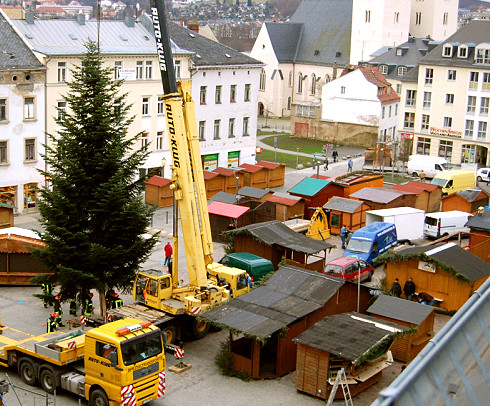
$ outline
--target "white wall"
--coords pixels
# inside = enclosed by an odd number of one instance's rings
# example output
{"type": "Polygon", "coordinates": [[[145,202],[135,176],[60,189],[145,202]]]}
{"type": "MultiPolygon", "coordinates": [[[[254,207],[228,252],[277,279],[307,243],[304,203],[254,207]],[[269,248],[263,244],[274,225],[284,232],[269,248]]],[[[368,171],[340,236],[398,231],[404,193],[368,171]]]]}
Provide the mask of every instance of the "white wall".
{"type": "Polygon", "coordinates": [[[360,70],[356,70],[325,85],[322,91],[322,120],[331,120],[331,121],[375,126],[379,126],[380,108],[381,103],[377,97],[377,86],[367,81],[360,70]],[[342,88],[345,88],[345,93],[342,94],[342,88]]]}
{"type": "Polygon", "coordinates": [[[411,0],[412,4],[410,26],[410,34],[416,37],[425,37],[430,36],[433,40],[442,41],[457,31],[458,26],[457,24],[459,0],[411,0]],[[421,17],[420,24],[417,25],[416,14],[421,12],[421,17]],[[448,13],[448,20],[446,25],[443,24],[444,13],[448,13]]]}

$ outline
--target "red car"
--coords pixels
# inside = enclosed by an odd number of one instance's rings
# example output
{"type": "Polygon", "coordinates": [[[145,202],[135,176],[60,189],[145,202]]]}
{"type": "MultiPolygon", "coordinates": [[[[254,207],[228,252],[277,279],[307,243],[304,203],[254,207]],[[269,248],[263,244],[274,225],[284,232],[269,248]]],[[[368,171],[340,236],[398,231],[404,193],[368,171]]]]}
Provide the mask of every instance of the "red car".
{"type": "Polygon", "coordinates": [[[342,278],[348,281],[357,281],[360,269],[361,282],[370,282],[374,271],[374,267],[362,259],[351,257],[339,257],[329,262],[326,267],[323,273],[330,276],[342,278]]]}

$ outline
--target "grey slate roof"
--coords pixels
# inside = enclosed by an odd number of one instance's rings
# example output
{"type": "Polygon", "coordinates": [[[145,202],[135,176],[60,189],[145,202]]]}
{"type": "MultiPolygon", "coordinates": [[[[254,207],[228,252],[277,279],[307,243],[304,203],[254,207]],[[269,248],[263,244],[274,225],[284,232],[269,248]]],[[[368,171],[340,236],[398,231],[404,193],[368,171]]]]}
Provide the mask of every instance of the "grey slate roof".
{"type": "Polygon", "coordinates": [[[0,70],[39,69],[46,69],[22,40],[8,22],[2,13],[0,11],[0,70]]]}
{"type": "Polygon", "coordinates": [[[472,202],[476,200],[476,199],[482,192],[488,196],[486,192],[481,189],[477,187],[469,189],[467,189],[456,193],[461,197],[469,202],[472,202]]]}
{"type": "Polygon", "coordinates": [[[217,201],[225,203],[234,204],[236,201],[236,196],[233,194],[220,191],[209,199],[208,200],[208,204],[214,201],[217,201]]]}
{"type": "Polygon", "coordinates": [[[205,319],[219,323],[248,334],[262,338],[266,338],[276,332],[302,318],[325,305],[346,282],[338,278],[329,277],[320,273],[286,265],[277,270],[264,285],[219,307],[209,310],[201,316],[205,319]]]}
{"type": "Polygon", "coordinates": [[[434,310],[433,306],[428,306],[415,302],[410,301],[392,296],[381,294],[376,300],[373,305],[368,308],[368,313],[406,322],[416,325],[420,325],[434,310]]]}
{"type": "Polygon", "coordinates": [[[319,350],[327,352],[337,357],[351,361],[355,361],[386,337],[393,332],[380,326],[386,326],[390,329],[395,329],[399,331],[405,331],[406,327],[393,323],[358,313],[352,312],[350,313],[343,313],[330,316],[324,318],[302,333],[293,339],[293,341],[319,350]]]}
{"type": "Polygon", "coordinates": [[[385,204],[390,202],[404,195],[391,190],[382,188],[366,187],[350,195],[351,196],[362,200],[385,204]]]}
{"type": "Polygon", "coordinates": [[[335,61],[339,66],[343,66],[349,62],[350,56],[350,47],[352,19],[352,8],[353,0],[303,0],[296,10],[291,19],[291,23],[303,23],[303,31],[295,60],[296,63],[306,63],[311,64],[332,65],[335,61]],[[316,56],[314,51],[319,51],[316,56]],[[341,55],[336,56],[337,52],[341,55]]]}
{"type": "Polygon", "coordinates": [[[175,23],[170,23],[168,26],[171,39],[181,48],[196,53],[191,59],[196,66],[210,66],[249,65],[262,66],[263,63],[241,53],[234,49],[209,39],[175,23]]]}
{"type": "Polygon", "coordinates": [[[475,54],[475,45],[489,42],[490,34],[490,20],[473,20],[459,29],[459,30],[437,46],[423,58],[421,59],[420,63],[426,65],[452,66],[457,67],[474,67],[481,66],[483,69],[489,65],[478,64],[474,64],[475,54]],[[468,44],[468,58],[458,58],[455,50],[452,57],[442,57],[442,49],[444,44],[454,43],[454,50],[456,49],[458,44],[468,44]]]}
{"type": "Polygon", "coordinates": [[[262,242],[269,246],[275,245],[310,255],[318,253],[326,249],[333,248],[335,245],[322,241],[316,240],[294,231],[278,220],[271,221],[253,224],[238,228],[234,230],[225,231],[224,234],[232,234],[247,233],[253,236],[262,242]]]}
{"type": "Polygon", "coordinates": [[[407,67],[408,71],[414,68],[418,70],[419,61],[426,55],[429,47],[428,45],[430,40],[426,38],[418,38],[410,37],[408,41],[398,46],[391,48],[386,52],[365,63],[375,66],[379,68],[382,64],[388,66],[388,73],[383,75],[388,79],[400,80],[402,77],[397,75],[398,67],[402,66],[407,67]],[[398,55],[398,50],[401,50],[402,55],[398,55]]]}
{"type": "Polygon", "coordinates": [[[437,260],[447,265],[452,267],[459,273],[466,276],[472,283],[490,274],[490,264],[453,243],[448,243],[446,244],[441,244],[425,246],[411,247],[399,251],[400,255],[411,254],[418,254],[423,253],[429,257],[437,260]]]}
{"type": "MultiPolygon", "coordinates": [[[[13,25],[23,34],[34,50],[46,55],[80,55],[86,52],[85,44],[88,40],[97,41],[97,30],[98,24],[96,20],[86,20],[83,26],[75,20],[53,19],[35,19],[33,24],[29,24],[24,20],[12,20],[13,25]]],[[[101,20],[100,25],[100,48],[102,54],[156,55],[155,39],[143,25],[136,22],[133,27],[127,26],[123,20],[101,20]]],[[[189,53],[173,45],[173,53],[189,53]]]]}
{"type": "Polygon", "coordinates": [[[356,200],[345,198],[334,196],[322,207],[326,209],[337,210],[348,213],[353,213],[365,202],[356,200]]]}
{"type": "Polygon", "coordinates": [[[466,226],[472,229],[476,229],[490,231],[490,211],[489,209],[485,209],[481,215],[477,214],[471,217],[466,224],[466,226]]]}
{"type": "Polygon", "coordinates": [[[245,186],[239,190],[238,192],[239,196],[250,197],[259,199],[271,192],[269,190],[259,189],[261,188],[256,188],[248,186],[245,186]]]}
{"type": "Polygon", "coordinates": [[[280,62],[291,62],[327,66],[332,66],[335,61],[339,67],[349,63],[350,55],[350,47],[352,12],[352,6],[353,0],[303,0],[300,4],[291,18],[291,23],[266,23],[266,28],[269,34],[276,56],[280,62]]]}
{"type": "Polygon", "coordinates": [[[265,23],[276,57],[280,63],[287,63],[294,62],[295,55],[300,41],[303,24],[287,23],[289,24],[281,23],[265,23]]]}

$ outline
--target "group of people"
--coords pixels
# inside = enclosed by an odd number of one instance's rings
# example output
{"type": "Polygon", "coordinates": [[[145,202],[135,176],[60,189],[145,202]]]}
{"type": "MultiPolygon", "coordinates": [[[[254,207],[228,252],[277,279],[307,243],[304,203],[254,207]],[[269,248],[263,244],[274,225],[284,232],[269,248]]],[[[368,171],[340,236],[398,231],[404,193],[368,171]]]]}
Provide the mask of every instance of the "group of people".
{"type": "MultiPolygon", "coordinates": [[[[47,332],[57,331],[59,327],[63,327],[62,318],[63,320],[63,309],[61,303],[66,299],[69,303],[69,311],[70,315],[77,316],[77,305],[76,296],[72,294],[59,293],[55,295],[53,293],[55,285],[51,283],[43,283],[41,286],[44,307],[53,306],[53,311],[48,318],[46,324],[47,328],[47,332]]],[[[79,297],[82,305],[81,314],[86,317],[92,316],[93,310],[93,303],[92,299],[94,295],[93,295],[88,288],[79,297]]],[[[123,301],[113,289],[110,289],[106,295],[106,301],[107,309],[113,309],[121,307],[123,305],[123,301]]]]}
{"type": "MultiPolygon", "coordinates": [[[[349,158],[347,165],[348,165],[347,170],[347,172],[352,172],[353,170],[353,162],[352,158],[349,158]]],[[[332,153],[332,158],[334,163],[336,163],[338,159],[338,153],[336,149],[334,149],[332,153]]],[[[326,171],[328,170],[329,162],[328,158],[325,158],[324,163],[324,170],[326,171]]]]}
{"type": "MultiPolygon", "coordinates": [[[[401,297],[403,291],[404,297],[407,300],[412,301],[415,296],[416,286],[411,276],[405,283],[402,292],[402,288],[397,277],[392,284],[390,291],[391,295],[397,297],[401,297]]],[[[432,306],[434,303],[435,298],[425,292],[421,292],[417,294],[417,300],[419,303],[432,306]]]]}

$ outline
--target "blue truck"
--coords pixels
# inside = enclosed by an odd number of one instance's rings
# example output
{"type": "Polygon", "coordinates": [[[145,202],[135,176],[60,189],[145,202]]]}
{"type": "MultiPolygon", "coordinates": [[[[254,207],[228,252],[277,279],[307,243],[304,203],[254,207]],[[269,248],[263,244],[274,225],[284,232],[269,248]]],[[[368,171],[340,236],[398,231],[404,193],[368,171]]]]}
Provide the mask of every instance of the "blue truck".
{"type": "Polygon", "coordinates": [[[347,248],[344,252],[343,256],[360,258],[371,264],[376,265],[374,259],[381,254],[382,254],[392,247],[396,246],[398,242],[396,228],[393,223],[379,222],[374,222],[369,225],[355,231],[350,238],[347,248]]]}

